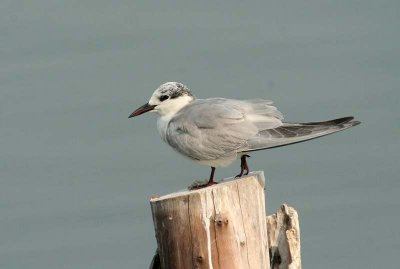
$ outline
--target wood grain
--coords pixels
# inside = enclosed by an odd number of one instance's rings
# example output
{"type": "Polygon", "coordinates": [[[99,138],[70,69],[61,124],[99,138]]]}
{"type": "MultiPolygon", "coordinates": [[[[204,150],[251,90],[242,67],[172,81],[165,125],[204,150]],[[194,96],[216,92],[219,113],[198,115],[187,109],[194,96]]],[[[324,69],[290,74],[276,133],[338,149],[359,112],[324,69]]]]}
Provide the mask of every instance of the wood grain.
{"type": "Polygon", "coordinates": [[[300,235],[300,230],[298,218],[298,215],[295,209],[284,204],[280,208],[275,214],[267,217],[268,235],[271,257],[271,269],[301,269],[300,235]]]}
{"type": "Polygon", "coordinates": [[[265,204],[264,190],[265,182],[263,172],[255,172],[247,176],[239,179],[226,181],[213,186],[198,190],[190,191],[183,191],[152,199],[151,205],[160,261],[160,267],[164,269],[179,269],[202,268],[223,269],[227,268],[234,269],[261,269],[269,268],[269,261],[265,204]]]}

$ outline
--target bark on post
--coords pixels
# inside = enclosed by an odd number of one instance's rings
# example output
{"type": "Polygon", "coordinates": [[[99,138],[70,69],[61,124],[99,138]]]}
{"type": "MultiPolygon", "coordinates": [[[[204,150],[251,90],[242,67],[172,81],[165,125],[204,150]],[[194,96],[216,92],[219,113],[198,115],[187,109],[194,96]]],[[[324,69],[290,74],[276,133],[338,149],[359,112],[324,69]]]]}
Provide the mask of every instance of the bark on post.
{"type": "Polygon", "coordinates": [[[164,269],[188,269],[192,268],[223,269],[255,269],[259,268],[266,269],[270,268],[268,245],[264,187],[265,181],[263,172],[254,172],[248,176],[235,180],[222,182],[214,186],[192,191],[184,191],[157,198],[150,199],[157,241],[160,267],[164,269]]]}

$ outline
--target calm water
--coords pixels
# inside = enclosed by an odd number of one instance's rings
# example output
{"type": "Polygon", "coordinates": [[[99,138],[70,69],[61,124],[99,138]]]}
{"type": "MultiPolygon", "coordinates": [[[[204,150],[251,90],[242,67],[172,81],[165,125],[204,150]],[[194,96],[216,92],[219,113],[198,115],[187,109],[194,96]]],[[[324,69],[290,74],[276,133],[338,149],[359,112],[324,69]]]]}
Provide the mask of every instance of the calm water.
{"type": "MultiPolygon", "coordinates": [[[[195,179],[207,178],[210,168],[187,161],[163,144],[157,134],[155,114],[128,120],[128,115],[137,107],[146,102],[154,89],[164,81],[182,81],[199,97],[262,98],[273,99],[288,121],[318,121],[354,114],[364,124],[350,130],[310,142],[253,154],[249,165],[255,170],[264,170],[267,178],[267,208],[272,213],[283,201],[295,207],[300,214],[303,268],[396,268],[395,258],[400,250],[400,235],[398,231],[400,198],[399,162],[400,36],[398,32],[400,1],[279,1],[249,4],[239,2],[187,4],[184,0],[166,4],[156,2],[136,3],[132,1],[5,1],[0,3],[0,71],[0,268],[147,268],[156,246],[148,199],[152,196],[164,194],[186,187],[195,179]]],[[[219,178],[236,175],[240,166],[236,165],[216,171],[219,178]]]]}

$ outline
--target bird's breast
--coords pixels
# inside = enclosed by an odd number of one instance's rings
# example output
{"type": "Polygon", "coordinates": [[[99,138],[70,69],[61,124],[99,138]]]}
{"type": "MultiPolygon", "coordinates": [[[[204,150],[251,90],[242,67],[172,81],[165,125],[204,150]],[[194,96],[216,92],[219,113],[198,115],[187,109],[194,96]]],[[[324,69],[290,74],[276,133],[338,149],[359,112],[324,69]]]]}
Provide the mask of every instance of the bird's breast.
{"type": "Polygon", "coordinates": [[[167,137],[166,139],[167,133],[167,129],[170,121],[172,117],[168,115],[166,115],[158,118],[157,124],[157,128],[160,135],[164,142],[167,142],[167,137]]]}

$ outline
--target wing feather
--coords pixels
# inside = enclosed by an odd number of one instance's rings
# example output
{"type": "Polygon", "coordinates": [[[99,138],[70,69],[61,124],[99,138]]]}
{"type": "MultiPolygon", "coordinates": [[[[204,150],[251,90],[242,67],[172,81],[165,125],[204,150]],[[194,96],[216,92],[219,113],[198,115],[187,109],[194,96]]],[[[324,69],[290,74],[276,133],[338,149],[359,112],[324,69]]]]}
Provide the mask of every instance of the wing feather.
{"type": "Polygon", "coordinates": [[[262,130],[255,136],[248,140],[249,147],[248,151],[252,151],[282,146],[300,142],[331,134],[351,127],[359,124],[359,121],[353,121],[353,117],[347,117],[324,122],[302,123],[285,123],[281,126],[273,129],[268,129],[262,130]]]}
{"type": "Polygon", "coordinates": [[[276,128],[282,125],[281,119],[283,119],[282,114],[273,106],[271,101],[258,99],[242,101],[236,100],[217,98],[211,99],[200,99],[196,100],[177,113],[170,122],[167,129],[166,139],[169,144],[179,152],[188,157],[197,160],[212,160],[222,158],[236,158],[237,153],[250,149],[248,139],[255,136],[262,130],[276,128]]]}

